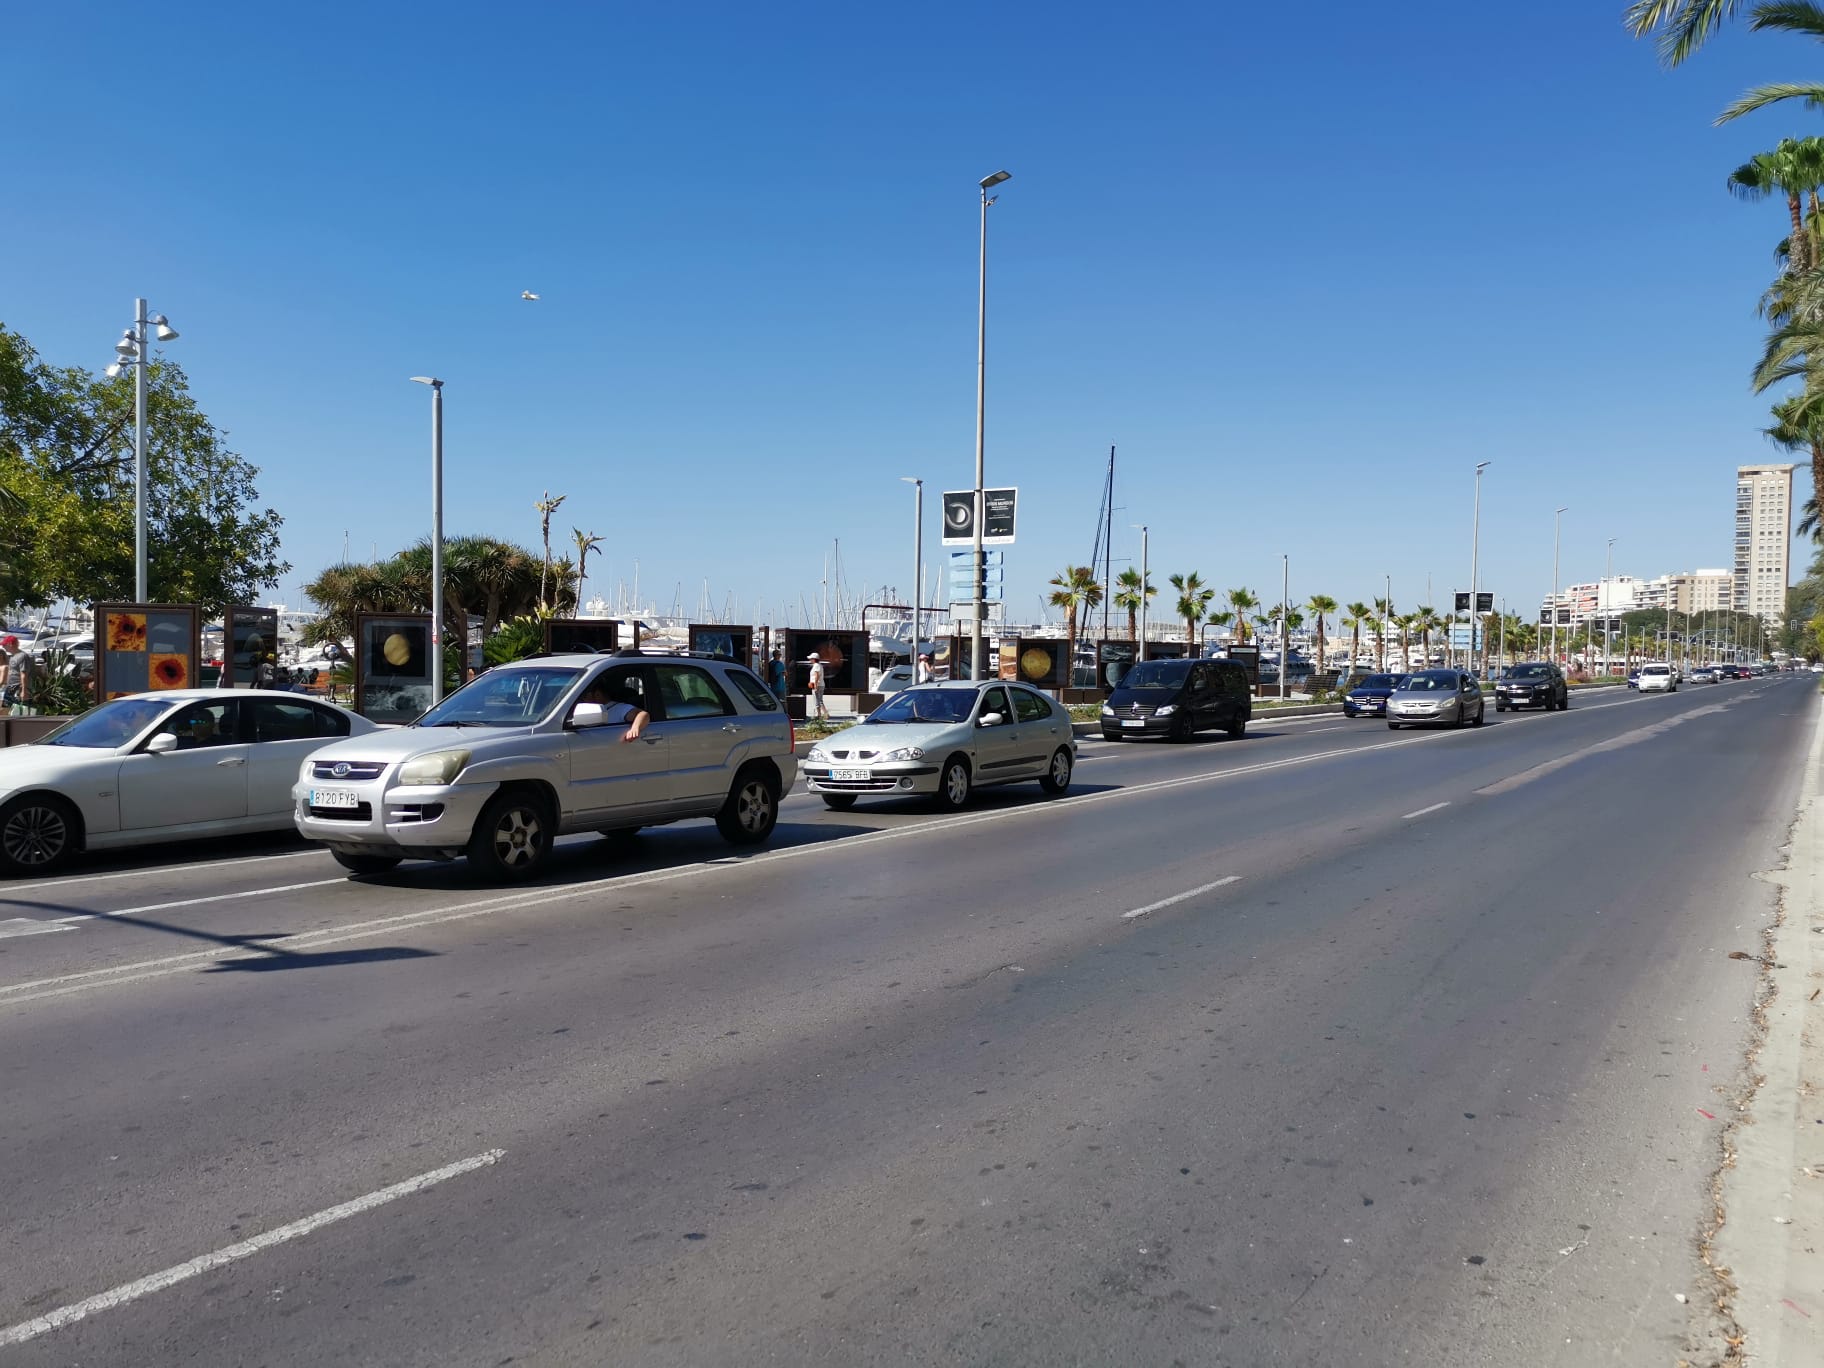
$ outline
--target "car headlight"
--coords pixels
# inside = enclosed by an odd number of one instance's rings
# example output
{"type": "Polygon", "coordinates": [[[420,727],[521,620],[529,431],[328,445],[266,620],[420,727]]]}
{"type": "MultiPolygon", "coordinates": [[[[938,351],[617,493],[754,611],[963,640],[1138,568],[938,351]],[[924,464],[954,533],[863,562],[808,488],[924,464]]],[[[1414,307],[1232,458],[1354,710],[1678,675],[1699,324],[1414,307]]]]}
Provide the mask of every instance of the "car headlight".
{"type": "Polygon", "coordinates": [[[453,749],[428,753],[406,761],[399,770],[398,783],[405,786],[448,784],[469,762],[471,752],[465,749],[453,749]]]}
{"type": "Polygon", "coordinates": [[[1156,709],[1155,716],[1162,717],[1169,716],[1175,712],[1177,705],[1173,704],[1165,704],[1156,709]]]}
{"type": "Polygon", "coordinates": [[[820,745],[815,745],[807,752],[806,759],[815,762],[826,762],[829,758],[820,745]]]}
{"type": "Polygon", "coordinates": [[[905,761],[921,759],[925,753],[922,747],[916,746],[905,746],[887,752],[882,758],[888,761],[905,761]]]}
{"type": "Polygon", "coordinates": [[[1113,716],[1115,711],[1109,703],[1105,702],[1101,705],[1100,713],[1104,716],[1113,716]]]}

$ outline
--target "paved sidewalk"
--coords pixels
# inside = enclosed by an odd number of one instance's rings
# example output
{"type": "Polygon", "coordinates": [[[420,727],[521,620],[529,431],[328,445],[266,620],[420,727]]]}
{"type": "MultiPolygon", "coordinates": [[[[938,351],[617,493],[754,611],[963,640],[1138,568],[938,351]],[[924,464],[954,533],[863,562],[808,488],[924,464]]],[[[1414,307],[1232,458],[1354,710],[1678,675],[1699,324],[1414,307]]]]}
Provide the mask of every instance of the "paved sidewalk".
{"type": "Polygon", "coordinates": [[[1722,1222],[1708,1256],[1734,1294],[1723,1309],[1732,1312],[1742,1338],[1739,1362],[1769,1368],[1816,1368],[1824,1363],[1824,717],[1821,713],[1808,758],[1786,867],[1767,876],[1782,888],[1780,919],[1767,938],[1757,1010],[1765,1039],[1750,1069],[1760,1083],[1725,1142],[1731,1150],[1717,1189],[1722,1222]]]}

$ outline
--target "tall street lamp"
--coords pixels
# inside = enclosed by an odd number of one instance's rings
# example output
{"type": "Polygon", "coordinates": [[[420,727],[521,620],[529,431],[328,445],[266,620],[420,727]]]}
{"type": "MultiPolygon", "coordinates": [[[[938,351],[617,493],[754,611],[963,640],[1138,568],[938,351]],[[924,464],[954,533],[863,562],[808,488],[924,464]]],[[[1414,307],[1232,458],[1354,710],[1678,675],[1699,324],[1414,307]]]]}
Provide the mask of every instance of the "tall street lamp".
{"type": "Polygon", "coordinates": [[[912,651],[913,681],[918,682],[918,657],[920,652],[922,572],[922,478],[912,477],[899,477],[902,482],[912,483],[915,487],[915,564],[914,587],[912,602],[913,610],[912,651]]]}
{"type": "Polygon", "coordinates": [[[1137,525],[1142,534],[1142,568],[1140,592],[1139,624],[1140,628],[1137,652],[1137,661],[1144,661],[1146,657],[1148,602],[1150,595],[1149,538],[1148,525],[1137,525]]]}
{"type": "Polygon", "coordinates": [[[118,358],[103,371],[110,378],[116,377],[129,365],[135,371],[135,464],[134,527],[135,601],[144,603],[149,598],[148,549],[148,350],[147,327],[155,327],[155,339],[160,342],[174,341],[180,336],[162,313],[148,317],[146,299],[135,299],[135,321],[115,347],[118,358]]]}
{"type": "Polygon", "coordinates": [[[443,434],[442,379],[415,375],[412,382],[430,386],[433,395],[432,412],[432,587],[430,663],[432,677],[431,694],[433,706],[441,700],[444,680],[443,663],[444,598],[443,555],[443,434]]]}
{"type": "Polygon", "coordinates": [[[1607,557],[1604,580],[1598,595],[1598,606],[1603,611],[1605,636],[1604,667],[1605,675],[1612,670],[1612,627],[1613,621],[1611,609],[1604,601],[1609,596],[1609,581],[1612,577],[1612,553],[1616,538],[1610,538],[1607,542],[1607,557]]]}
{"type": "Polygon", "coordinates": [[[985,677],[984,619],[986,612],[986,591],[983,540],[984,526],[985,341],[987,210],[999,198],[988,193],[990,189],[1010,179],[1010,172],[1000,170],[982,179],[979,184],[981,194],[980,245],[978,287],[978,381],[976,422],[973,539],[974,611],[971,640],[971,678],[978,681],[985,677]]]}
{"type": "Polygon", "coordinates": [[[1554,525],[1553,586],[1551,604],[1551,646],[1553,663],[1558,663],[1558,630],[1559,559],[1561,516],[1564,511],[1568,511],[1568,505],[1555,510],[1554,525]]]}
{"type": "Polygon", "coordinates": [[[1281,646],[1279,668],[1279,695],[1282,702],[1288,698],[1289,670],[1289,554],[1282,553],[1282,600],[1280,614],[1280,629],[1281,646]]]}
{"type": "Polygon", "coordinates": [[[1479,498],[1482,473],[1493,462],[1485,461],[1475,465],[1475,492],[1472,525],[1472,567],[1469,610],[1469,631],[1465,661],[1469,672],[1473,674],[1478,614],[1477,588],[1479,567],[1479,498]]]}

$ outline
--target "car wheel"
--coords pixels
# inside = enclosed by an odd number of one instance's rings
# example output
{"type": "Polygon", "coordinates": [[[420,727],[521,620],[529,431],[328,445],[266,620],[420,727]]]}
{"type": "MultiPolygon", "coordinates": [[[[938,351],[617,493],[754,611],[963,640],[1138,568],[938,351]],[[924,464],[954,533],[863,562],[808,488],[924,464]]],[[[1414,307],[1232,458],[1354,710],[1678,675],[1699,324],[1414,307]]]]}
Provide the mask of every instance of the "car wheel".
{"type": "Polygon", "coordinates": [[[332,851],[333,858],[353,875],[380,875],[391,871],[401,863],[402,857],[379,854],[367,854],[332,851]]]}
{"type": "Polygon", "coordinates": [[[779,798],[774,777],[761,765],[751,765],[738,772],[727,799],[716,815],[717,827],[727,842],[740,845],[761,843],[770,835],[777,823],[779,798]]]}
{"type": "Polygon", "coordinates": [[[1229,740],[1241,740],[1245,735],[1247,719],[1238,719],[1226,729],[1226,735],[1229,740]]]}
{"type": "Polygon", "coordinates": [[[1072,775],[1073,763],[1069,749],[1060,746],[1054,753],[1047,771],[1040,781],[1041,788],[1048,795],[1061,795],[1068,789],[1072,775]]]}
{"type": "Polygon", "coordinates": [[[1486,711],[1486,703],[1480,704],[1471,725],[1475,727],[1480,727],[1484,724],[1486,711]]]}
{"type": "Polygon", "coordinates": [[[78,819],[75,810],[64,800],[50,793],[21,797],[0,809],[0,871],[16,874],[39,874],[52,871],[67,860],[77,847],[78,819]]]}
{"type": "Polygon", "coordinates": [[[826,793],[822,795],[825,805],[830,809],[840,811],[847,811],[853,808],[856,802],[856,795],[841,793],[826,793]]]}
{"type": "Polygon", "coordinates": [[[947,761],[942,771],[937,796],[938,807],[952,811],[959,810],[966,806],[970,798],[972,785],[968,762],[959,756],[947,761]]]}
{"type": "Polygon", "coordinates": [[[1168,739],[1175,743],[1187,743],[1193,740],[1194,732],[1190,716],[1182,713],[1174,718],[1168,730],[1168,739]]]}
{"type": "Polygon", "coordinates": [[[544,803],[526,791],[510,791],[497,795],[483,810],[466,849],[470,864],[496,880],[514,880],[528,877],[544,863],[552,847],[553,823],[544,803]]]}
{"type": "Polygon", "coordinates": [[[1501,703],[1497,703],[1496,708],[1497,713],[1501,713],[1507,711],[1506,705],[1501,703]]]}
{"type": "Polygon", "coordinates": [[[1568,710],[1570,706],[1568,690],[1558,705],[1560,711],[1568,710]]]}
{"type": "Polygon", "coordinates": [[[1396,721],[1390,720],[1386,724],[1390,731],[1397,731],[1401,729],[1402,724],[1396,721]]]}

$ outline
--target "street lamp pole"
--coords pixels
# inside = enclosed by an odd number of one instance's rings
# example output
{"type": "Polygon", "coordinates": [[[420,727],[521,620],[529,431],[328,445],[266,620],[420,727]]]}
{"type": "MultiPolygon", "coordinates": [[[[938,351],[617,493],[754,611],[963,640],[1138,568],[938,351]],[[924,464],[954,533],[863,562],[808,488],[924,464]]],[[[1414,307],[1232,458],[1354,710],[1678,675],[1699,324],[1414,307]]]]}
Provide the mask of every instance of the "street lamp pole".
{"type": "Polygon", "coordinates": [[[1612,553],[1616,538],[1609,538],[1607,544],[1607,559],[1603,584],[1599,589],[1598,605],[1604,615],[1605,646],[1604,655],[1604,672],[1608,675],[1612,670],[1612,614],[1610,608],[1604,602],[1609,594],[1609,581],[1612,577],[1612,553]]]}
{"type": "Polygon", "coordinates": [[[412,381],[430,386],[433,394],[432,415],[432,447],[431,630],[430,647],[431,697],[433,706],[442,699],[444,682],[443,657],[444,612],[443,537],[443,431],[442,380],[434,377],[413,376],[412,381]]]}
{"type": "Polygon", "coordinates": [[[1139,612],[1140,638],[1137,650],[1137,660],[1142,661],[1146,659],[1148,601],[1150,592],[1149,541],[1148,525],[1139,525],[1142,535],[1142,573],[1140,589],[1140,608],[1139,612]]]}
{"type": "Polygon", "coordinates": [[[1282,701],[1288,698],[1289,675],[1289,554],[1282,553],[1282,599],[1280,615],[1280,627],[1281,647],[1279,667],[1279,693],[1282,701]]]}
{"type": "Polygon", "coordinates": [[[988,193],[991,188],[1011,178],[1009,173],[1002,169],[982,179],[979,184],[981,194],[978,290],[978,384],[977,388],[973,538],[974,613],[971,637],[971,677],[978,682],[985,677],[984,621],[986,613],[986,591],[983,541],[985,512],[984,499],[986,259],[988,208],[999,198],[988,193]]]}
{"type": "Polygon", "coordinates": [[[1554,524],[1553,584],[1551,603],[1551,651],[1554,664],[1560,663],[1558,650],[1559,564],[1561,517],[1562,513],[1568,510],[1568,505],[1555,509],[1554,524]]]}
{"type": "Polygon", "coordinates": [[[922,478],[912,477],[900,477],[902,482],[912,483],[915,487],[915,570],[913,599],[913,625],[911,647],[914,683],[918,680],[917,664],[920,652],[922,595],[922,478]]]}
{"type": "Polygon", "coordinates": [[[179,334],[162,314],[148,316],[146,299],[135,299],[134,324],[115,346],[116,360],[103,372],[110,378],[117,377],[123,368],[130,364],[135,370],[134,497],[134,594],[137,602],[147,602],[149,595],[148,516],[148,468],[149,326],[156,329],[156,341],[163,342],[177,340],[179,334]]]}
{"type": "Polygon", "coordinates": [[[1475,466],[1475,491],[1472,524],[1472,568],[1469,609],[1470,623],[1466,653],[1467,672],[1474,674],[1474,655],[1477,635],[1478,611],[1477,588],[1479,565],[1479,498],[1482,473],[1493,462],[1485,461],[1475,466]]]}

